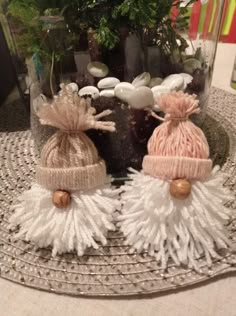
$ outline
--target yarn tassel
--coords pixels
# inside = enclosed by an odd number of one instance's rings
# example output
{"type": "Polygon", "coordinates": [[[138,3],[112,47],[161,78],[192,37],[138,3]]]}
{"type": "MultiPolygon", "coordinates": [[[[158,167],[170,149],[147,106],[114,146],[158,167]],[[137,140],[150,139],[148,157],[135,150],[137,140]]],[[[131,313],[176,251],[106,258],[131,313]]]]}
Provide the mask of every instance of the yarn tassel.
{"type": "Polygon", "coordinates": [[[45,188],[37,184],[33,184],[31,189],[22,194],[13,208],[15,212],[10,218],[11,228],[20,225],[20,231],[15,234],[15,238],[34,242],[39,248],[52,247],[52,257],[67,252],[77,251],[78,256],[82,256],[87,248],[91,247],[97,249],[100,243],[106,245],[106,235],[108,230],[114,230],[115,228],[112,222],[113,218],[112,213],[119,208],[119,202],[117,198],[120,190],[114,190],[108,185],[84,192],[80,191],[76,191],[71,193],[72,200],[70,206],[65,209],[59,209],[54,206],[52,202],[52,191],[45,188]]]}
{"type": "Polygon", "coordinates": [[[218,250],[232,247],[228,237],[227,230],[225,226],[229,221],[232,215],[232,211],[223,205],[233,197],[227,188],[223,186],[225,176],[220,172],[217,166],[212,171],[211,175],[206,181],[192,181],[192,190],[190,196],[184,201],[177,200],[169,193],[170,180],[163,180],[132,170],[130,177],[131,181],[122,187],[123,193],[121,199],[123,205],[121,214],[118,218],[120,228],[126,238],[126,244],[131,245],[132,249],[140,253],[146,251],[158,261],[163,269],[166,269],[171,260],[177,265],[183,264],[195,269],[199,269],[198,259],[203,258],[210,267],[214,259],[221,258],[218,250]]]}

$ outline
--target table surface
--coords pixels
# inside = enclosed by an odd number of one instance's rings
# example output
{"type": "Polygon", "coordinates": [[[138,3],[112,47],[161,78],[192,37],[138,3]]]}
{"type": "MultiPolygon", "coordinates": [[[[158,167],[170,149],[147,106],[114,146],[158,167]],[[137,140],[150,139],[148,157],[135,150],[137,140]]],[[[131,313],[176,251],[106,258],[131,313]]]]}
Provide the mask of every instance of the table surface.
{"type": "MultiPolygon", "coordinates": [[[[142,298],[118,299],[93,299],[61,296],[28,288],[0,279],[0,316],[68,316],[72,315],[91,316],[153,316],[157,315],[166,316],[236,316],[236,301],[235,297],[236,289],[236,274],[222,279],[206,284],[179,292],[142,298]]],[[[230,82],[234,61],[236,54],[236,45],[232,44],[219,44],[216,59],[216,64],[213,79],[213,85],[220,88],[236,94],[236,90],[230,89],[230,82]]]]}

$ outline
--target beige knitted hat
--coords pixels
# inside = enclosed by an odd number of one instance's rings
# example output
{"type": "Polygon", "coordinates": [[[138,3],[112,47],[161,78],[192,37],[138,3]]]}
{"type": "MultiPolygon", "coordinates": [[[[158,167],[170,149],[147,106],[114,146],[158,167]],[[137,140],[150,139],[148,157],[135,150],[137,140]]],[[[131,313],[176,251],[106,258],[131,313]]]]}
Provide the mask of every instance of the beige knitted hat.
{"type": "Polygon", "coordinates": [[[79,97],[69,86],[61,85],[61,90],[58,96],[54,97],[53,104],[45,104],[39,112],[38,115],[42,124],[56,127],[60,130],[50,138],[42,150],[40,162],[36,170],[36,179],[38,183],[48,189],[55,190],[82,190],[91,189],[105,183],[106,175],[106,168],[105,163],[98,155],[97,149],[93,143],[84,132],[91,128],[113,131],[115,130],[115,124],[112,122],[104,122],[98,121],[98,119],[111,113],[111,111],[102,112],[101,114],[95,115],[95,109],[91,105],[89,101],[79,97]]]}

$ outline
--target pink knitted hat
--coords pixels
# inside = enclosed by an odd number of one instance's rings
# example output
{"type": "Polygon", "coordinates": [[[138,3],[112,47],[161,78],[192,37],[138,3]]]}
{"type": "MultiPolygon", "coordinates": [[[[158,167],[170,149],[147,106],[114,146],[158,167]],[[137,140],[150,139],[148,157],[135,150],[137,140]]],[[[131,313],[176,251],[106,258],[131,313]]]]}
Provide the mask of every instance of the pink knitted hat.
{"type": "Polygon", "coordinates": [[[165,114],[165,119],[161,118],[154,114],[153,115],[164,122],[156,128],[148,144],[148,155],[144,157],[143,164],[143,169],[145,173],[155,177],[166,179],[205,179],[210,175],[212,168],[212,162],[209,158],[209,147],[205,136],[201,130],[189,120],[189,116],[200,111],[198,102],[195,95],[184,94],[182,91],[169,94],[162,95],[158,101],[160,108],[165,114]]]}
{"type": "Polygon", "coordinates": [[[106,170],[105,163],[98,155],[97,149],[93,143],[84,132],[85,131],[92,128],[104,130],[114,131],[115,127],[113,122],[104,122],[98,121],[98,119],[111,113],[111,111],[105,111],[95,116],[95,109],[91,107],[90,103],[73,92],[69,86],[62,85],[60,95],[55,97],[52,104],[45,104],[39,112],[38,115],[42,124],[57,127],[59,130],[48,141],[42,150],[40,162],[36,170],[36,179],[38,183],[48,189],[55,190],[82,190],[91,189],[105,183],[106,175],[106,170]]]}

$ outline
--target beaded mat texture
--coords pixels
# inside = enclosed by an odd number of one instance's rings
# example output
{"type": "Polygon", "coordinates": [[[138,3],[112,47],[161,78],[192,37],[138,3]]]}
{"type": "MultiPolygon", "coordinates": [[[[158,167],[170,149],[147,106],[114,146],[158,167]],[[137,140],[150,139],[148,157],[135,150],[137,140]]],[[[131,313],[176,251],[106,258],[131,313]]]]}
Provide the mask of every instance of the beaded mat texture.
{"type": "MultiPolygon", "coordinates": [[[[201,267],[198,272],[171,264],[167,271],[162,271],[155,260],[146,254],[129,254],[129,247],[125,246],[123,237],[119,231],[108,234],[108,245],[97,250],[88,250],[85,256],[79,258],[73,254],[62,255],[52,259],[50,249],[36,250],[33,244],[13,239],[13,232],[8,229],[8,219],[11,212],[10,208],[13,201],[24,190],[29,189],[34,178],[36,159],[33,139],[29,130],[24,131],[10,132],[9,125],[13,131],[12,125],[19,124],[20,128],[28,128],[24,113],[20,115],[19,105],[0,107],[0,131],[7,130],[9,132],[0,132],[0,139],[1,166],[0,175],[0,277],[31,287],[56,293],[72,295],[101,296],[119,296],[156,293],[169,290],[178,289],[223,275],[229,272],[236,271],[236,253],[225,252],[222,259],[214,262],[212,268],[208,268],[200,258],[199,263],[201,267]],[[5,112],[9,115],[7,123],[5,112]],[[21,122],[25,121],[25,125],[21,122]]],[[[211,150],[211,157],[216,164],[220,164],[229,175],[226,185],[236,192],[236,96],[213,87],[207,116],[204,122],[203,127],[209,142],[211,150]]],[[[236,246],[236,218],[228,226],[232,241],[236,246]]],[[[236,201],[228,206],[236,210],[236,201]]]]}

